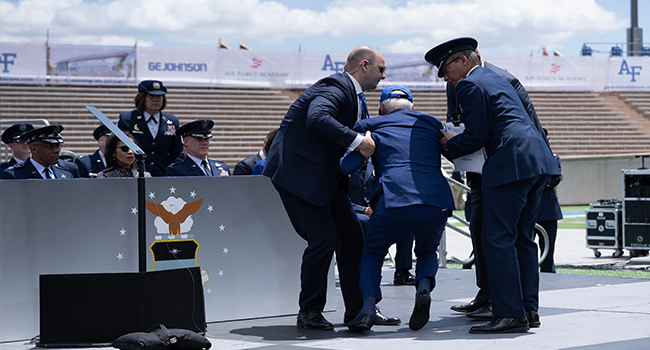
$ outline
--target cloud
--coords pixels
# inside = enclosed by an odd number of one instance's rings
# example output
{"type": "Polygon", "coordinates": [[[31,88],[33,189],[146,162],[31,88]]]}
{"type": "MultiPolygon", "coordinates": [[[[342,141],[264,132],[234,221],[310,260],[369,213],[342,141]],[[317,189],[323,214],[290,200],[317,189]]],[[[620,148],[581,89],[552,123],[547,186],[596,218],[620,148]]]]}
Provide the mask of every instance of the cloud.
{"type": "MultiPolygon", "coordinates": [[[[440,0],[434,1],[414,0],[395,5],[395,1],[340,0],[332,1],[325,9],[291,8],[278,1],[262,0],[96,0],[92,1],[74,0],[41,1],[35,0],[11,1],[0,0],[0,41],[42,43],[49,28],[51,44],[72,44],[132,45],[137,39],[139,45],[216,47],[220,39],[231,44],[239,41],[270,49],[288,40],[318,38],[359,38],[360,43],[381,43],[388,53],[422,53],[437,43],[459,36],[472,36],[478,39],[482,48],[495,48],[505,50],[518,50],[524,47],[533,49],[543,45],[560,48],[577,35],[593,34],[625,28],[626,22],[596,4],[594,0],[440,0]]],[[[298,6],[308,7],[309,3],[297,2],[298,6]]]]}

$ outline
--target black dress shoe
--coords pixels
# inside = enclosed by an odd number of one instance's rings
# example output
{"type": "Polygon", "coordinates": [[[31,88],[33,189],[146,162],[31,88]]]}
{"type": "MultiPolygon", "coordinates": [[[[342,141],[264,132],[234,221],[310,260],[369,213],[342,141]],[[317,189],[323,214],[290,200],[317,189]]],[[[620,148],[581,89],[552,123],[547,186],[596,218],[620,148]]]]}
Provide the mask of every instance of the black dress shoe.
{"type": "Polygon", "coordinates": [[[393,284],[396,285],[414,285],[415,283],[415,277],[410,273],[409,269],[401,269],[395,271],[393,284]]]}
{"type": "Polygon", "coordinates": [[[523,333],[528,331],[530,327],[526,318],[496,318],[486,323],[476,326],[470,327],[469,333],[477,334],[510,333],[523,333]]]}
{"type": "Polygon", "coordinates": [[[333,324],[327,321],[319,310],[313,309],[306,312],[299,312],[297,319],[297,325],[300,327],[310,329],[319,329],[330,330],[334,329],[333,324]]]}
{"type": "Polygon", "coordinates": [[[359,314],[360,310],[356,310],[358,311],[345,311],[344,316],[344,325],[346,326],[359,314]]]}
{"type": "Polygon", "coordinates": [[[387,317],[381,313],[379,307],[376,307],[376,313],[374,317],[373,324],[376,325],[398,325],[402,322],[399,318],[395,317],[387,317]]]}
{"type": "Polygon", "coordinates": [[[428,291],[424,290],[417,294],[414,309],[409,322],[409,328],[412,330],[418,330],[424,327],[428,321],[429,317],[431,298],[428,291]]]}
{"type": "Polygon", "coordinates": [[[485,305],[480,309],[468,314],[466,314],[466,316],[475,320],[485,321],[489,321],[492,320],[493,316],[492,309],[492,305],[489,303],[485,305]]]}
{"type": "Polygon", "coordinates": [[[490,301],[484,300],[476,300],[476,299],[469,302],[471,303],[459,305],[454,305],[450,307],[451,310],[464,313],[470,313],[478,310],[490,301]]]}
{"type": "Polygon", "coordinates": [[[535,310],[531,310],[526,313],[526,317],[531,328],[537,328],[541,326],[541,323],[539,315],[537,311],[535,310]]]}
{"type": "Polygon", "coordinates": [[[366,314],[364,315],[360,315],[355,318],[349,322],[348,327],[350,331],[357,332],[361,332],[366,331],[371,329],[373,325],[374,315],[366,314]]]}

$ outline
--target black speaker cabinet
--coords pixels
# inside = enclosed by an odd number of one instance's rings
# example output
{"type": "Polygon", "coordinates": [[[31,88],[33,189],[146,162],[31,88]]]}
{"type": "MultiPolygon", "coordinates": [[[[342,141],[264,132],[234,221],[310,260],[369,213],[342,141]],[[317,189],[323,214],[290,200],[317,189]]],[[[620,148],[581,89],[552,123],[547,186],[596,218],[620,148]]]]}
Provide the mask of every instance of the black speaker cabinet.
{"type": "Polygon", "coordinates": [[[135,332],[144,332],[159,324],[163,324],[168,328],[179,328],[204,333],[206,329],[204,298],[200,270],[197,266],[192,268],[136,273],[77,274],[49,275],[40,275],[40,338],[38,346],[57,347],[110,344],[114,340],[124,334],[135,332]]]}

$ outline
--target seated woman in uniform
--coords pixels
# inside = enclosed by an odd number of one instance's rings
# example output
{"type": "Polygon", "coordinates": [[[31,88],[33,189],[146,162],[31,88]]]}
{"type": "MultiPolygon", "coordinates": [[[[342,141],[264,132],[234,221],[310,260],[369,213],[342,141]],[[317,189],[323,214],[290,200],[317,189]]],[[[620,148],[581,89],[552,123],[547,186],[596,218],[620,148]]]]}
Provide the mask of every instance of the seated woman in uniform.
{"type": "MultiPolygon", "coordinates": [[[[108,139],[106,145],[106,157],[107,167],[96,175],[99,178],[107,178],[130,177],[136,178],[139,177],[139,173],[137,169],[135,153],[130,149],[113,133],[108,139]]],[[[133,141],[135,141],[131,134],[127,132],[124,133],[133,141]]],[[[149,172],[145,171],[144,177],[152,177],[149,172]]]]}

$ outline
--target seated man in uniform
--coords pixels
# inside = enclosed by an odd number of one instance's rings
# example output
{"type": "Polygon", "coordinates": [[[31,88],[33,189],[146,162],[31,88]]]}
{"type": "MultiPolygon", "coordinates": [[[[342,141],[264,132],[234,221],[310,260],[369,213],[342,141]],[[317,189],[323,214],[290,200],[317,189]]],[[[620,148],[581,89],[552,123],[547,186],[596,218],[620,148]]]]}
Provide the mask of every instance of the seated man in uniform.
{"type": "Polygon", "coordinates": [[[212,136],[210,129],[214,126],[214,121],[206,119],[189,122],[178,129],[177,134],[181,137],[185,156],[184,158],[179,158],[172,164],[167,167],[165,173],[166,176],[227,176],[231,175],[228,166],[224,163],[219,161],[215,161],[208,158],[209,148],[209,140],[212,136]]]}
{"type": "Polygon", "coordinates": [[[29,147],[26,142],[19,139],[21,135],[26,132],[34,129],[33,125],[26,123],[18,123],[20,124],[15,124],[5,130],[5,131],[2,135],[2,140],[12,151],[12,159],[8,162],[0,164],[0,174],[7,168],[16,164],[22,164],[30,155],[29,147]]]}
{"type": "Polygon", "coordinates": [[[21,135],[20,140],[27,142],[32,156],[23,163],[12,166],[3,171],[1,179],[72,179],[73,175],[58,165],[60,149],[63,143],[63,139],[59,133],[63,130],[63,126],[59,125],[51,125],[29,131],[21,135]]]}
{"type": "MultiPolygon", "coordinates": [[[[377,177],[370,202],[373,209],[365,239],[360,266],[360,285],[363,298],[363,307],[358,316],[347,325],[351,331],[369,330],[373,325],[376,304],[382,297],[380,286],[383,260],[390,246],[412,231],[416,242],[415,252],[417,259],[415,283],[417,291],[414,309],[408,327],[418,331],[428,322],[431,299],[430,292],[435,286],[435,277],[438,268],[437,249],[448,217],[455,208],[450,188],[441,171],[441,122],[437,118],[412,110],[412,94],[407,88],[399,85],[392,85],[382,91],[379,117],[357,121],[354,130],[371,135],[376,145],[372,159],[377,177]]],[[[360,152],[349,152],[339,161],[344,174],[351,173],[363,165],[366,159],[360,152]]]]}
{"type": "Polygon", "coordinates": [[[75,163],[79,169],[80,177],[88,178],[97,176],[95,175],[106,168],[106,161],[105,157],[106,151],[106,142],[111,133],[111,131],[104,125],[100,125],[94,130],[93,135],[94,139],[98,141],[98,149],[91,155],[87,155],[81,156],[75,159],[75,163]]]}

